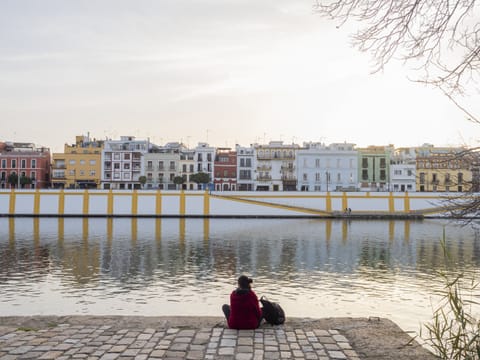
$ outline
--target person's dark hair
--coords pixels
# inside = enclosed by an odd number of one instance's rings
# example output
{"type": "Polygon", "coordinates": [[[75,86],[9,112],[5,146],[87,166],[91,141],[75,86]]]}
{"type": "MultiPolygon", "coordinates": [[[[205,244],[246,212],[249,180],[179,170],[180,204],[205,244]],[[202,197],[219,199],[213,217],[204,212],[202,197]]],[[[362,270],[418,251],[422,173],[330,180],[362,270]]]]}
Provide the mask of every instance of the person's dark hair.
{"type": "Polygon", "coordinates": [[[241,275],[238,279],[238,286],[241,288],[245,289],[249,289],[250,288],[250,284],[254,281],[250,278],[249,278],[245,275],[241,275]]]}

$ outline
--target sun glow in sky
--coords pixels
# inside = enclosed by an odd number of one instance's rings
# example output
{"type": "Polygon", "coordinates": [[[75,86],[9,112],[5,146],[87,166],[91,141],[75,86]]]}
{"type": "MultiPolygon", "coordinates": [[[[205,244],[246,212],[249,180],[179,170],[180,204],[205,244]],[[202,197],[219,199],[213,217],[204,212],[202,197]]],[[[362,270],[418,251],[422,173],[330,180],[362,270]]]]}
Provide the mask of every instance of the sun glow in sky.
{"type": "MultiPolygon", "coordinates": [[[[409,69],[398,63],[390,63],[382,73],[371,74],[372,66],[369,56],[351,48],[349,36],[359,25],[352,23],[338,29],[335,22],[327,20],[314,13],[312,0],[135,0],[70,1],[58,0],[2,0],[0,4],[0,140],[32,142],[49,147],[56,152],[63,150],[63,143],[73,143],[75,135],[90,133],[95,138],[118,138],[122,135],[132,135],[161,144],[172,141],[182,141],[191,147],[204,140],[215,146],[234,146],[274,140],[300,143],[304,141],[351,142],[358,146],[394,144],[398,146],[477,144],[480,127],[468,121],[463,113],[439,91],[408,80],[409,69]]],[[[465,98],[463,104],[480,114],[480,102],[477,97],[465,98]]]]}

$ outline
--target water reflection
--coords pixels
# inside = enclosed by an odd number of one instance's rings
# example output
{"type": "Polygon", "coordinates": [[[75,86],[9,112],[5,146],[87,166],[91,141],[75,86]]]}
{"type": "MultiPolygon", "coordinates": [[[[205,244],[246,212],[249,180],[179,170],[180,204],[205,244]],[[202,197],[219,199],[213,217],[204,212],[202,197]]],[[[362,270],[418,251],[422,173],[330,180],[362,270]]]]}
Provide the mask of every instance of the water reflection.
{"type": "Polygon", "coordinates": [[[238,274],[244,272],[253,275],[257,292],[280,301],[290,316],[326,317],[331,316],[387,316],[408,330],[418,330],[418,324],[426,320],[443,284],[435,272],[443,268],[444,260],[440,240],[445,229],[447,248],[454,260],[453,273],[464,271],[469,278],[479,274],[480,262],[480,247],[477,233],[471,228],[441,221],[397,221],[194,219],[78,219],[0,218],[0,313],[10,315],[51,314],[75,314],[218,315],[220,306],[227,299],[238,274]]]}

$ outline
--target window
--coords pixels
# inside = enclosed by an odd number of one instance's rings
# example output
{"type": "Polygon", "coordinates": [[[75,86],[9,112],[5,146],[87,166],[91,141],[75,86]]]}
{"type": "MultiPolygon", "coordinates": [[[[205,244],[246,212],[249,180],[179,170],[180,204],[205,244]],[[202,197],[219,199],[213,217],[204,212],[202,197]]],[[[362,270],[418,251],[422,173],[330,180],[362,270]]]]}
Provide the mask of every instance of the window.
{"type": "Polygon", "coordinates": [[[175,174],[174,173],[170,173],[170,177],[169,177],[171,182],[173,182],[173,180],[175,176],[175,174]]]}
{"type": "Polygon", "coordinates": [[[413,174],[412,170],[408,169],[407,172],[407,174],[409,177],[413,175],[413,174]]]}
{"type": "Polygon", "coordinates": [[[251,167],[251,160],[252,159],[248,158],[246,160],[246,167],[251,167]]]}
{"type": "Polygon", "coordinates": [[[202,157],[202,153],[199,153],[197,158],[199,162],[200,161],[203,161],[202,157]]]}
{"type": "Polygon", "coordinates": [[[315,181],[317,182],[321,181],[321,177],[320,173],[316,173],[315,176],[315,181]]]}
{"type": "Polygon", "coordinates": [[[4,170],[1,174],[1,180],[4,181],[6,180],[6,173],[4,170]]]}
{"type": "Polygon", "coordinates": [[[380,158],[380,168],[385,168],[386,166],[386,158],[382,158],[384,157],[380,158]]]}
{"type": "Polygon", "coordinates": [[[130,160],[131,158],[130,153],[124,153],[124,160],[130,160]]]}
{"type": "Polygon", "coordinates": [[[130,170],[130,163],[125,163],[123,164],[124,166],[124,170],[130,170]]]}
{"type": "Polygon", "coordinates": [[[228,170],[224,170],[223,172],[223,176],[224,178],[228,177],[228,170]]]}
{"type": "Polygon", "coordinates": [[[96,165],[96,160],[92,159],[93,160],[89,160],[89,164],[92,165],[96,165]]]}
{"type": "Polygon", "coordinates": [[[115,153],[113,154],[114,160],[120,160],[120,153],[115,153]]]}
{"type": "Polygon", "coordinates": [[[420,184],[424,184],[425,182],[425,173],[421,172],[420,175],[419,180],[420,184]]]}
{"type": "Polygon", "coordinates": [[[188,165],[184,164],[182,166],[182,172],[186,173],[187,171],[187,166],[188,165]]]}
{"type": "Polygon", "coordinates": [[[189,172],[192,173],[194,172],[194,165],[192,164],[190,164],[189,168],[189,172]]]}
{"type": "Polygon", "coordinates": [[[1,162],[1,166],[2,168],[6,168],[6,159],[2,159],[1,162]]]}
{"type": "Polygon", "coordinates": [[[123,178],[126,180],[129,180],[131,175],[129,172],[127,172],[123,174],[123,178]]]}
{"type": "Polygon", "coordinates": [[[307,181],[308,179],[308,174],[307,173],[303,173],[303,181],[307,181]]]}
{"type": "Polygon", "coordinates": [[[240,167],[245,167],[245,160],[246,159],[242,158],[240,160],[240,167]]]}
{"type": "Polygon", "coordinates": [[[24,169],[26,168],[26,159],[21,159],[21,168],[24,169]]]}
{"type": "Polygon", "coordinates": [[[74,176],[75,174],[75,170],[69,170],[69,174],[70,176],[74,176]]]}
{"type": "Polygon", "coordinates": [[[386,180],[386,171],[383,169],[381,169],[380,172],[380,180],[386,180]]]}
{"type": "Polygon", "coordinates": [[[315,159],[315,167],[318,168],[320,167],[320,159],[315,159]]]}
{"type": "MultiPolygon", "coordinates": [[[[464,180],[463,179],[463,173],[459,172],[457,176],[458,180],[458,184],[462,184],[464,180]]],[[[458,191],[461,192],[461,190],[458,191]]]]}
{"type": "Polygon", "coordinates": [[[337,182],[340,183],[341,181],[341,173],[337,173],[337,182]]]}
{"type": "Polygon", "coordinates": [[[175,161],[170,161],[170,165],[169,169],[171,170],[175,170],[175,161]]]}
{"type": "Polygon", "coordinates": [[[362,159],[362,168],[368,168],[368,158],[364,157],[362,159]]]}
{"type": "Polygon", "coordinates": [[[210,161],[208,162],[212,161],[212,155],[213,154],[209,153],[207,155],[207,161],[210,161]]]}
{"type": "Polygon", "coordinates": [[[397,169],[395,170],[394,171],[394,175],[395,175],[399,176],[402,175],[402,170],[397,169]]]}
{"type": "Polygon", "coordinates": [[[80,165],[85,165],[85,160],[83,159],[80,160],[80,165]]]}
{"type": "Polygon", "coordinates": [[[159,161],[158,164],[158,166],[159,170],[163,170],[164,168],[164,163],[163,161],[159,161]]]}
{"type": "Polygon", "coordinates": [[[90,176],[96,176],[96,171],[94,170],[90,170],[90,176]]]}
{"type": "Polygon", "coordinates": [[[240,178],[242,180],[250,180],[251,178],[251,170],[240,170],[240,174],[239,172],[240,178]]]}
{"type": "Polygon", "coordinates": [[[85,175],[85,171],[84,170],[80,170],[80,176],[84,176],[85,175]]]}
{"type": "Polygon", "coordinates": [[[120,168],[120,163],[114,163],[113,166],[114,164],[114,169],[117,170],[121,169],[120,168]]]}
{"type": "Polygon", "coordinates": [[[208,163],[207,165],[207,169],[210,173],[212,170],[212,164],[208,163]]]}
{"type": "Polygon", "coordinates": [[[362,180],[368,180],[368,170],[362,170],[362,180]]]}
{"type": "Polygon", "coordinates": [[[147,161],[147,169],[153,169],[153,162],[151,161],[147,161]]]}

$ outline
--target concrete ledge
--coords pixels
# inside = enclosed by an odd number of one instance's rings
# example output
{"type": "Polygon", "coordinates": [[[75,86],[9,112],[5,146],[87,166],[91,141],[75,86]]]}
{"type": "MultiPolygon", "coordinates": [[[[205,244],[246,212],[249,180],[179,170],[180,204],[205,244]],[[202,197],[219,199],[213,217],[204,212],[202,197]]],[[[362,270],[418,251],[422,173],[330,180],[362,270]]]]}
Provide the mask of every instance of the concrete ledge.
{"type": "MultiPolygon", "coordinates": [[[[301,329],[305,331],[314,330],[336,330],[347,338],[352,347],[361,359],[405,360],[422,359],[430,360],[437,359],[433,355],[391,321],[383,318],[325,318],[321,319],[303,318],[288,318],[285,324],[279,327],[289,330],[301,329]]],[[[131,316],[9,316],[0,318],[0,334],[17,329],[30,330],[33,335],[36,331],[55,327],[60,324],[67,324],[79,326],[98,326],[107,325],[116,330],[124,329],[139,330],[147,328],[162,329],[174,328],[189,329],[225,328],[225,320],[221,317],[153,317],[131,316]]],[[[261,328],[266,329],[273,327],[267,324],[262,324],[261,328]]]]}

